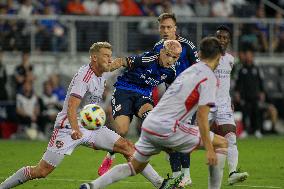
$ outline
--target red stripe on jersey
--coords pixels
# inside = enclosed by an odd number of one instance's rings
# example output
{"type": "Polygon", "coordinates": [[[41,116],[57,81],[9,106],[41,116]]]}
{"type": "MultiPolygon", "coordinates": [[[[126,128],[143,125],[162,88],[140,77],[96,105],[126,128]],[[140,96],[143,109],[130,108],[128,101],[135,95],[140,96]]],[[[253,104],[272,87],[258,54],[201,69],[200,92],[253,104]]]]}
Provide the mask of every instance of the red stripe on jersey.
{"type": "Polygon", "coordinates": [[[84,82],[90,73],[91,71],[91,68],[89,68],[83,79],[84,82]]]}
{"type": "Polygon", "coordinates": [[[206,78],[203,79],[198,83],[197,84],[193,90],[187,98],[185,102],[186,111],[184,115],[183,114],[179,120],[182,120],[186,115],[197,103],[199,99],[199,95],[198,88],[202,82],[204,82],[208,79],[206,78]]]}
{"type": "Polygon", "coordinates": [[[162,135],[150,130],[143,128],[141,129],[149,134],[154,135],[160,137],[168,137],[168,135],[162,135]]]}
{"type": "Polygon", "coordinates": [[[198,136],[198,133],[199,131],[192,128],[189,128],[185,126],[181,125],[180,124],[179,129],[186,133],[188,133],[195,136],[198,136]]]}
{"type": "Polygon", "coordinates": [[[134,146],[134,147],[136,151],[137,152],[143,156],[152,156],[150,155],[145,154],[140,151],[134,146]]]}
{"type": "Polygon", "coordinates": [[[79,95],[74,93],[72,93],[69,95],[77,98],[81,99],[83,98],[79,95]]]}
{"type": "Polygon", "coordinates": [[[87,77],[85,82],[89,82],[89,81],[94,73],[91,69],[91,71],[90,74],[87,76],[89,77],[87,77]]]}
{"type": "Polygon", "coordinates": [[[65,116],[62,120],[60,126],[62,129],[64,127],[64,123],[67,118],[67,116],[65,116]]]}
{"type": "Polygon", "coordinates": [[[49,142],[48,146],[51,147],[52,147],[57,136],[59,129],[57,128],[55,129],[54,129],[53,133],[49,142]]]}

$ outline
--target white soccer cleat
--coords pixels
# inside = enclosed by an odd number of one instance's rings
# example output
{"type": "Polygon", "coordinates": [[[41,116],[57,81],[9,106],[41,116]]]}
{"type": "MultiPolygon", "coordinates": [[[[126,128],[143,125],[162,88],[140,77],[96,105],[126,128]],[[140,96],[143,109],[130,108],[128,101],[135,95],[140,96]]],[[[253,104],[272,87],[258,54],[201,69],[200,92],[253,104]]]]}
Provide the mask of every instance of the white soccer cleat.
{"type": "Polygon", "coordinates": [[[247,179],[247,177],[250,175],[246,172],[235,172],[231,173],[228,179],[228,183],[231,185],[236,184],[234,183],[242,182],[247,179]]]}
{"type": "Polygon", "coordinates": [[[183,188],[187,186],[192,186],[192,181],[190,177],[188,176],[184,176],[180,183],[179,184],[179,188],[183,188]]]}

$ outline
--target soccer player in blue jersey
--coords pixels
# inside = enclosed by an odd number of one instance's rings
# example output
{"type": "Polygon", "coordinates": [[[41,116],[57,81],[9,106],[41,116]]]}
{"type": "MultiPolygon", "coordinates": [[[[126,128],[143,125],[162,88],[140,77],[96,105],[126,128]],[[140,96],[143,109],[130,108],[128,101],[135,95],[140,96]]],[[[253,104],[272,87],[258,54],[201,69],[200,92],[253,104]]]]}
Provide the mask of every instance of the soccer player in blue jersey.
{"type": "MultiPolygon", "coordinates": [[[[143,53],[145,54],[115,59],[111,65],[113,70],[122,65],[126,67],[123,75],[118,77],[117,81],[114,85],[115,89],[111,102],[112,106],[112,111],[115,122],[115,131],[122,136],[126,135],[128,131],[131,120],[134,115],[144,120],[148,114],[153,108],[152,92],[153,88],[164,82],[171,83],[175,78],[175,71],[172,66],[178,59],[182,50],[181,44],[176,40],[168,40],[163,43],[163,46],[159,53],[147,52],[143,53]]],[[[102,175],[108,171],[114,158],[114,154],[108,153],[101,166],[98,171],[98,175],[102,175]]]]}
{"type": "MultiPolygon", "coordinates": [[[[186,69],[195,63],[199,62],[198,53],[196,48],[194,44],[190,41],[176,34],[176,28],[177,30],[176,22],[176,18],[174,14],[170,13],[162,13],[158,18],[160,35],[162,39],[154,45],[154,52],[158,52],[162,49],[164,40],[175,40],[179,41],[182,47],[182,51],[180,56],[177,62],[175,63],[176,77],[186,69]]],[[[185,176],[180,184],[181,188],[187,185],[191,185],[192,182],[190,176],[190,169],[189,171],[190,163],[190,157],[188,154],[184,154],[179,152],[174,152],[169,154],[171,167],[173,173],[173,177],[179,176],[182,171],[185,176]]],[[[166,83],[169,84],[171,83],[166,83]]]]}

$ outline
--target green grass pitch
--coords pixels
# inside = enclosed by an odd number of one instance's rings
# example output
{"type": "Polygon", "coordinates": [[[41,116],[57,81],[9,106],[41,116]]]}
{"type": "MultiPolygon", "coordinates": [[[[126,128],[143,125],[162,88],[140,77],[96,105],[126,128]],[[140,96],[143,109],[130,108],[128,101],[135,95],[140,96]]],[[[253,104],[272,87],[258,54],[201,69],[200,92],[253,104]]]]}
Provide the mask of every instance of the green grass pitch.
{"type": "MultiPolygon", "coordinates": [[[[247,181],[233,186],[227,186],[228,169],[226,164],[224,175],[223,184],[222,189],[243,188],[284,188],[284,136],[266,137],[260,140],[256,139],[252,137],[247,139],[238,141],[239,155],[239,165],[242,170],[249,172],[250,176],[247,181]]],[[[59,167],[45,179],[31,181],[18,187],[20,189],[29,189],[33,188],[40,189],[75,189],[79,187],[80,183],[91,180],[97,177],[97,170],[99,165],[105,154],[103,151],[96,151],[84,147],[80,147],[75,150],[71,156],[67,156],[59,167]]],[[[34,165],[39,161],[46,147],[47,142],[29,141],[10,141],[0,140],[0,182],[17,170],[21,167],[27,165],[34,165]]],[[[191,175],[193,182],[192,188],[197,189],[207,189],[207,167],[205,164],[205,158],[204,151],[197,151],[192,154],[191,165],[191,175]]],[[[114,189],[131,188],[136,189],[155,188],[150,184],[141,175],[129,178],[112,185],[107,188],[114,189]]],[[[170,172],[169,164],[165,159],[165,153],[153,157],[151,163],[158,172],[165,177],[168,172],[170,172]]],[[[125,162],[122,156],[118,155],[115,163],[125,162]]]]}

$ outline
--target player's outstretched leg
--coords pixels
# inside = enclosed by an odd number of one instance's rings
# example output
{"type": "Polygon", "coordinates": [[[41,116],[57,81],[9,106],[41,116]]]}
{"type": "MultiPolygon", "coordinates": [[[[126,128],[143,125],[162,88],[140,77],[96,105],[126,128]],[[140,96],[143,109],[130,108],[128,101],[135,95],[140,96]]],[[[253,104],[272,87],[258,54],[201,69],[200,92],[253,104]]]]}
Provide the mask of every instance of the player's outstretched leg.
{"type": "Polygon", "coordinates": [[[37,166],[29,166],[23,167],[16,172],[8,178],[2,183],[0,185],[0,189],[7,189],[15,187],[19,185],[23,184],[28,181],[31,180],[38,178],[44,178],[49,174],[56,168],[52,166],[45,161],[43,160],[41,160],[37,166]]]}
{"type": "MultiPolygon", "coordinates": [[[[145,171],[145,169],[149,168],[150,165],[146,163],[141,163],[134,159],[132,159],[132,161],[128,163],[116,165],[113,168],[103,175],[95,180],[89,183],[83,183],[80,187],[80,189],[99,189],[104,188],[109,185],[113,183],[121,180],[126,178],[130,176],[134,176],[138,173],[145,171]],[[135,164],[135,166],[132,165],[135,164]]],[[[164,189],[175,189],[183,178],[183,174],[181,174],[181,175],[175,178],[162,179],[162,180],[158,182],[160,183],[155,185],[154,184],[155,188],[164,189]]]]}

